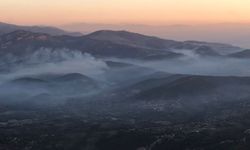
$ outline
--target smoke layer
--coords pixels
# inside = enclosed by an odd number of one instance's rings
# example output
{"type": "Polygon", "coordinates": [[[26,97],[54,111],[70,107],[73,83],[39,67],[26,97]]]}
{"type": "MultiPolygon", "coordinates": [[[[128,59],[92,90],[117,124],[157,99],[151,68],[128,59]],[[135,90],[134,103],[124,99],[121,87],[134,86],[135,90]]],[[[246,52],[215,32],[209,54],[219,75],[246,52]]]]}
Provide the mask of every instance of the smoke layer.
{"type": "Polygon", "coordinates": [[[0,78],[3,80],[21,77],[38,75],[43,74],[59,74],[78,73],[85,74],[85,75],[100,79],[100,78],[104,72],[108,68],[105,62],[99,59],[97,59],[91,55],[87,53],[82,53],[76,50],[60,49],[54,50],[46,48],[42,48],[37,51],[31,54],[20,59],[10,55],[7,58],[10,59],[5,62],[11,62],[11,60],[15,60],[12,65],[8,65],[10,71],[8,73],[2,74],[0,78]]]}

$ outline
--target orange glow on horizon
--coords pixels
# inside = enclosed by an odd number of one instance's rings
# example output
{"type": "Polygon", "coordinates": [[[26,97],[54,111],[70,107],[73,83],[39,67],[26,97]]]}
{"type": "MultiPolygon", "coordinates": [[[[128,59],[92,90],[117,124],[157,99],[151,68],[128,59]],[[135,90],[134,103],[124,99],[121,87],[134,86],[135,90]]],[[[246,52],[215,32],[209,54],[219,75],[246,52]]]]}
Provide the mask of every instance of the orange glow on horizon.
{"type": "Polygon", "coordinates": [[[42,24],[57,25],[81,22],[110,23],[108,24],[119,23],[153,24],[158,25],[172,23],[176,24],[183,23],[195,24],[196,23],[209,23],[232,22],[238,22],[242,23],[246,22],[250,22],[250,0],[175,0],[35,0],[27,0],[23,1],[19,0],[0,0],[0,21],[19,24],[42,24]]]}

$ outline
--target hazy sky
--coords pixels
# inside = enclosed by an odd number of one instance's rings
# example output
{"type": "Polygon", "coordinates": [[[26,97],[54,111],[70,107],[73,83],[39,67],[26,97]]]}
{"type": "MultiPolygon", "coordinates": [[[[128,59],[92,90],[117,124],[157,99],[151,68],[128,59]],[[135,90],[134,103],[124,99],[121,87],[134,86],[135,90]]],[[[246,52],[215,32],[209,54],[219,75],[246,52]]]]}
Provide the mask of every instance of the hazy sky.
{"type": "Polygon", "coordinates": [[[155,24],[159,25],[164,24],[173,24],[186,23],[190,24],[201,23],[241,22],[250,22],[250,0],[0,0],[0,21],[19,24],[37,24],[58,25],[71,23],[84,22],[107,23],[125,23],[148,24],[155,24]]]}

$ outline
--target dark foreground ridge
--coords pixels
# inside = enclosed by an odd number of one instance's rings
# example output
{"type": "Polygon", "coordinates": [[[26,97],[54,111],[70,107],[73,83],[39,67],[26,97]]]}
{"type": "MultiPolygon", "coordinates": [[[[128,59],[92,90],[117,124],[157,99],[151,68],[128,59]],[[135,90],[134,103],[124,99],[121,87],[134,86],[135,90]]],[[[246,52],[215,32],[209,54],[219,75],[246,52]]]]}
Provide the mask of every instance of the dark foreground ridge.
{"type": "MultiPolygon", "coordinates": [[[[57,98],[50,93],[46,94],[40,94],[31,98],[20,97],[19,99],[8,97],[1,96],[1,99],[9,99],[9,101],[1,101],[0,122],[0,149],[7,150],[59,150],[63,149],[70,150],[111,150],[115,149],[124,150],[164,150],[203,149],[207,150],[222,149],[238,149],[247,150],[250,145],[249,121],[250,111],[249,91],[250,87],[250,78],[246,77],[211,77],[207,76],[165,75],[157,73],[151,75],[144,80],[134,84],[127,85],[122,88],[113,88],[103,94],[99,94],[95,96],[79,97],[72,97],[67,99],[57,98]],[[232,90],[236,93],[231,93],[226,90],[232,90]],[[18,101],[13,103],[14,99],[18,101]],[[225,84],[228,89],[224,88],[225,84]]],[[[83,80],[93,83],[94,80],[80,74],[71,74],[58,77],[45,81],[37,79],[27,78],[11,81],[11,84],[28,84],[24,82],[33,82],[32,86],[43,84],[53,84],[57,85],[58,81],[65,80],[59,85],[64,86],[83,80]]],[[[61,89],[56,86],[55,89],[61,89]]],[[[71,95],[76,93],[67,93],[71,95]]]]}

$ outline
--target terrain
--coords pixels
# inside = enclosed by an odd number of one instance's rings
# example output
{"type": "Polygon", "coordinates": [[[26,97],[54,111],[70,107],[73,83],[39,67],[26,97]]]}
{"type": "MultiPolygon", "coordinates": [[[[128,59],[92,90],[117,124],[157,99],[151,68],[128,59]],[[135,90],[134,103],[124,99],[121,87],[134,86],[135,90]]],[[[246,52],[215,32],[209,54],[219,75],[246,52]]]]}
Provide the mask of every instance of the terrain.
{"type": "Polygon", "coordinates": [[[250,145],[250,82],[249,61],[247,55],[250,51],[228,44],[212,43],[196,41],[180,41],[168,40],[126,31],[118,31],[102,30],[86,35],[77,36],[63,35],[55,35],[39,32],[23,30],[0,34],[0,150],[150,150],[234,150],[247,150],[250,145]]]}

